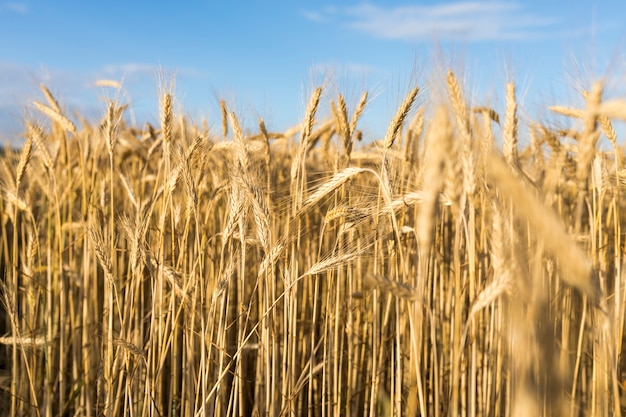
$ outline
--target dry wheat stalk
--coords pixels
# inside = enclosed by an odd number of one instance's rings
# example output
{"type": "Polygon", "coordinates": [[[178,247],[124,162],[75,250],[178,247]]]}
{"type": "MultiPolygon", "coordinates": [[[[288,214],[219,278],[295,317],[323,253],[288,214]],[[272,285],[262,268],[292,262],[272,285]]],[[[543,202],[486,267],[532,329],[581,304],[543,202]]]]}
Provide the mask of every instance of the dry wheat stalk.
{"type": "Polygon", "coordinates": [[[477,312],[491,304],[495,300],[504,293],[511,293],[515,288],[515,274],[510,265],[508,253],[510,249],[510,239],[506,236],[504,220],[500,210],[495,203],[492,216],[491,249],[491,255],[494,279],[487,285],[474,301],[471,309],[468,315],[468,323],[477,312]]]}
{"type": "Polygon", "coordinates": [[[404,153],[404,157],[405,161],[412,162],[419,152],[419,140],[423,130],[424,126],[424,107],[417,109],[413,119],[410,124],[407,133],[407,139],[405,145],[404,153]]]}
{"type": "Polygon", "coordinates": [[[590,262],[585,254],[566,233],[561,223],[552,210],[542,204],[536,196],[520,183],[512,172],[499,157],[493,156],[487,161],[486,172],[489,178],[497,185],[500,192],[506,199],[510,200],[517,216],[529,223],[542,239],[547,249],[558,259],[562,271],[561,278],[564,282],[574,287],[594,300],[598,300],[601,295],[599,288],[592,273],[590,262]]]}
{"type": "Polygon", "coordinates": [[[426,255],[430,249],[433,225],[436,217],[438,197],[443,186],[442,175],[444,171],[445,163],[445,155],[452,140],[452,129],[448,117],[448,111],[445,107],[440,107],[435,111],[435,115],[429,129],[428,135],[427,150],[429,157],[426,161],[426,165],[424,175],[424,200],[421,206],[418,219],[418,228],[419,232],[418,236],[422,256],[426,255]]]}
{"type": "Polygon", "coordinates": [[[590,166],[595,155],[596,145],[600,134],[597,128],[597,109],[601,103],[603,86],[602,82],[598,82],[593,85],[592,90],[589,94],[585,94],[587,101],[587,110],[584,119],[583,132],[579,144],[577,159],[577,178],[580,184],[584,184],[587,180],[590,166]]]}
{"type": "Polygon", "coordinates": [[[129,198],[133,206],[137,210],[139,210],[140,206],[132,188],[127,178],[120,171],[118,174],[123,186],[126,191],[129,198]]]}
{"type": "MultiPolygon", "coordinates": [[[[12,204],[19,209],[19,210],[29,214],[29,216],[33,216],[31,214],[29,205],[20,197],[16,195],[14,191],[8,190],[4,190],[4,195],[7,201],[12,204]]],[[[11,210],[7,213],[12,216],[11,210]]]]}
{"type": "Polygon", "coordinates": [[[506,97],[506,110],[503,135],[503,153],[506,161],[511,165],[517,166],[517,151],[517,131],[518,127],[517,112],[517,105],[515,95],[515,84],[511,82],[506,85],[507,92],[506,97]]]}

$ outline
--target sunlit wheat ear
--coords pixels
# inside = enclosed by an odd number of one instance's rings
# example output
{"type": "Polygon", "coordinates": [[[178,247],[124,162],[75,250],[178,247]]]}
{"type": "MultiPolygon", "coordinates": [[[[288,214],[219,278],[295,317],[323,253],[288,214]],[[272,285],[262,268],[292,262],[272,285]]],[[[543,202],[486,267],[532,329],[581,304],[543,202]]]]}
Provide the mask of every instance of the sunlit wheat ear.
{"type": "Polygon", "coordinates": [[[76,133],[76,128],[73,122],[71,121],[65,116],[60,112],[44,104],[37,102],[33,102],[36,108],[55,122],[57,122],[62,128],[71,133],[76,133]]]}
{"type": "Polygon", "coordinates": [[[34,141],[37,133],[34,127],[29,123],[28,126],[28,132],[26,140],[24,144],[20,153],[20,157],[16,171],[15,182],[15,194],[18,195],[21,182],[32,157],[34,149],[34,141]]]}
{"type": "Polygon", "coordinates": [[[342,136],[342,140],[344,151],[344,153],[349,154],[348,146],[351,146],[350,142],[351,140],[350,136],[351,134],[349,125],[348,120],[347,108],[344,97],[339,93],[338,98],[336,111],[338,122],[339,132],[342,136]]]}
{"type": "Polygon", "coordinates": [[[45,97],[52,109],[58,113],[62,113],[62,111],[58,102],[47,87],[42,83],[39,86],[45,97]]]}
{"type": "Polygon", "coordinates": [[[252,207],[253,216],[256,227],[257,237],[266,253],[270,251],[270,245],[269,240],[271,231],[270,230],[270,212],[258,188],[249,186],[246,189],[250,197],[249,199],[252,207]]]}
{"type": "Polygon", "coordinates": [[[580,119],[582,119],[584,115],[584,111],[577,109],[573,109],[568,107],[562,106],[550,106],[549,109],[550,110],[558,114],[559,114],[570,117],[580,119]]]}
{"type": "Polygon", "coordinates": [[[537,196],[533,193],[518,180],[507,165],[499,157],[492,155],[489,159],[486,166],[486,173],[488,177],[497,187],[502,196],[509,201],[513,208],[517,217],[529,224],[533,230],[542,238],[547,250],[558,259],[561,271],[560,277],[566,283],[574,287],[594,300],[598,300],[602,296],[597,283],[592,274],[591,263],[583,251],[566,233],[560,221],[552,210],[541,203],[537,196]]]}
{"type": "Polygon", "coordinates": [[[480,138],[480,159],[483,166],[486,158],[493,152],[495,140],[492,128],[492,122],[500,123],[499,115],[493,109],[486,107],[477,107],[472,109],[473,111],[482,114],[482,134],[480,138]]]}
{"type": "Polygon", "coordinates": [[[269,135],[267,131],[265,123],[263,119],[259,117],[259,129],[264,145],[264,152],[266,168],[268,172],[266,174],[269,178],[270,173],[271,153],[271,149],[269,135]]]}
{"type": "Polygon", "coordinates": [[[134,270],[138,267],[140,262],[144,262],[146,259],[144,244],[144,235],[142,225],[137,224],[136,218],[129,217],[128,215],[123,215],[118,222],[121,229],[130,243],[130,252],[129,250],[130,265],[134,270]]]}
{"type": "Polygon", "coordinates": [[[578,145],[577,166],[577,170],[576,174],[578,181],[582,184],[586,183],[590,166],[596,151],[596,146],[600,133],[597,128],[598,109],[601,103],[602,97],[602,91],[603,87],[602,82],[596,82],[593,86],[591,92],[586,94],[587,108],[583,120],[583,130],[581,139],[578,145]]]}
{"type": "Polygon", "coordinates": [[[235,141],[236,149],[235,155],[238,162],[238,170],[241,170],[241,174],[247,178],[247,173],[250,166],[250,156],[241,126],[234,112],[229,112],[228,117],[229,121],[232,128],[235,141]]]}
{"type": "Polygon", "coordinates": [[[319,104],[322,88],[318,87],[314,92],[309,102],[301,129],[300,145],[292,162],[290,176],[293,183],[298,177],[302,169],[311,134],[315,121],[315,116],[319,104]]]}
{"type": "Polygon", "coordinates": [[[614,146],[617,144],[617,135],[610,120],[607,116],[600,114],[598,117],[598,121],[606,137],[611,141],[614,146]]]}
{"type": "Polygon", "coordinates": [[[171,155],[172,137],[172,127],[173,107],[172,96],[169,92],[162,95],[160,103],[161,111],[160,115],[161,129],[163,141],[164,149],[164,154],[165,160],[169,160],[171,155]]]}
{"type": "Polygon", "coordinates": [[[221,121],[222,133],[223,137],[227,137],[228,135],[228,121],[229,113],[225,102],[222,98],[219,102],[220,109],[221,115],[221,121]]]}
{"type": "Polygon", "coordinates": [[[453,72],[449,69],[446,79],[450,101],[459,129],[462,135],[469,133],[469,117],[466,103],[456,77],[453,72]]]}
{"type": "Polygon", "coordinates": [[[114,156],[113,155],[115,146],[117,142],[117,130],[119,122],[121,119],[124,108],[118,107],[114,102],[110,102],[107,110],[107,114],[103,122],[103,128],[105,136],[105,141],[108,152],[110,157],[114,156]]]}
{"type": "MultiPolygon", "coordinates": [[[[45,144],[46,138],[43,128],[38,124],[32,123],[28,121],[26,123],[27,133],[33,136],[33,145],[38,155],[42,154],[41,148],[46,148],[44,151],[48,153],[48,157],[50,156],[45,144]]],[[[52,168],[52,164],[50,164],[50,169],[52,168]]],[[[47,162],[52,162],[50,157],[51,160],[47,162]]]]}
{"type": "Polygon", "coordinates": [[[343,254],[329,257],[318,262],[311,266],[311,268],[304,273],[302,277],[314,275],[322,273],[339,267],[348,265],[351,261],[355,260],[366,253],[366,249],[362,249],[343,254]]]}
{"type": "Polygon", "coordinates": [[[327,224],[332,222],[337,219],[342,218],[347,222],[353,222],[351,223],[359,222],[367,218],[368,216],[366,212],[362,210],[353,207],[343,206],[338,206],[328,211],[324,219],[324,223],[327,224]]]}
{"type": "Polygon", "coordinates": [[[384,149],[389,149],[393,146],[399,131],[405,120],[412,106],[419,91],[419,87],[414,87],[407,95],[389,125],[383,141],[384,145],[384,149]]]}
{"type": "Polygon", "coordinates": [[[95,253],[99,263],[104,272],[106,280],[108,281],[111,286],[115,287],[115,278],[113,268],[113,264],[111,259],[107,241],[103,235],[101,221],[95,219],[96,215],[94,214],[86,225],[88,237],[92,244],[92,248],[95,253]]]}
{"type": "Polygon", "coordinates": [[[348,167],[337,173],[311,194],[305,201],[302,208],[304,210],[310,208],[322,199],[323,197],[332,192],[355,176],[365,171],[367,169],[355,167],[348,167]]]}
{"type": "Polygon", "coordinates": [[[367,101],[368,95],[367,91],[362,94],[362,95],[350,121],[349,131],[354,134],[356,130],[357,123],[365,108],[367,101]]]}
{"type": "MultiPolygon", "coordinates": [[[[617,137],[616,133],[610,120],[610,118],[598,111],[597,120],[601,127],[603,132],[609,141],[611,141],[614,146],[616,145],[617,137]]],[[[582,93],[586,100],[589,100],[590,96],[589,97],[589,92],[585,91],[582,93]]],[[[584,114],[581,110],[580,113],[579,118],[582,118],[584,114]]]]}
{"type": "Polygon", "coordinates": [[[463,191],[460,201],[462,207],[466,201],[469,197],[470,200],[474,198],[476,189],[475,156],[475,148],[472,139],[468,108],[461,89],[456,77],[452,71],[448,71],[447,80],[448,91],[457,129],[460,138],[462,153],[461,151],[460,156],[463,172],[463,191]]]}

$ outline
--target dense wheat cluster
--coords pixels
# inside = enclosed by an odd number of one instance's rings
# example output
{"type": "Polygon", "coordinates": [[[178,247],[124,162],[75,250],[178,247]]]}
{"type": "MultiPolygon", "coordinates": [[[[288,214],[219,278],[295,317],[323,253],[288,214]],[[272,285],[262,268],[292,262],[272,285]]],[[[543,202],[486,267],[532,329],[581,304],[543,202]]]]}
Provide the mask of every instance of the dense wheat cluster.
{"type": "Polygon", "coordinates": [[[221,101],[221,129],[209,130],[173,112],[175,96],[165,91],[160,98],[160,126],[127,126],[124,103],[110,101],[100,124],[77,127],[49,91],[41,86],[47,102],[34,103],[49,123],[26,122],[22,149],[5,149],[0,164],[2,347],[2,411],[15,416],[459,416],[620,415],[626,370],[623,352],[626,298],[623,277],[622,191],[626,185],[622,155],[612,122],[626,117],[624,101],[603,101],[602,82],[586,91],[582,108],[551,106],[559,125],[520,118],[514,83],[501,87],[506,102],[500,115],[486,103],[470,103],[453,71],[446,73],[436,94],[410,89],[381,141],[360,144],[359,118],[369,102],[367,93],[351,101],[320,88],[312,92],[302,124],[285,133],[269,132],[262,120],[244,129],[229,105],[221,101]]]}

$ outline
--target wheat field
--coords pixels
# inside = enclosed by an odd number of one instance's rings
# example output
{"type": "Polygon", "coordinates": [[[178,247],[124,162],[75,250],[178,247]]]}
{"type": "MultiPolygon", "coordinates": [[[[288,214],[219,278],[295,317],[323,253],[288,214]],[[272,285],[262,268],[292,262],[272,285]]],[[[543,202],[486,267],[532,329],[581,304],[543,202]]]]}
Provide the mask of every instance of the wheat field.
{"type": "MultiPolygon", "coordinates": [[[[20,149],[5,148],[0,158],[1,280],[0,412],[13,416],[616,416],[625,411],[624,308],[622,206],[626,180],[622,151],[613,123],[626,118],[626,101],[603,101],[603,83],[595,82],[584,95],[582,108],[546,104],[558,124],[521,117],[513,81],[500,87],[505,101],[500,115],[486,103],[470,103],[457,76],[450,70],[429,93],[410,88],[380,141],[363,141],[358,121],[368,105],[368,93],[350,100],[319,87],[311,92],[302,123],[287,132],[269,132],[262,119],[244,129],[237,114],[223,101],[214,129],[173,112],[175,97],[168,89],[160,95],[160,125],[129,126],[125,121],[126,104],[111,100],[100,123],[89,123],[77,115],[70,115],[44,85],[43,100],[33,104],[41,117],[24,121],[25,143],[20,149]]],[[[120,88],[116,82],[101,82],[109,88],[120,88]]]]}

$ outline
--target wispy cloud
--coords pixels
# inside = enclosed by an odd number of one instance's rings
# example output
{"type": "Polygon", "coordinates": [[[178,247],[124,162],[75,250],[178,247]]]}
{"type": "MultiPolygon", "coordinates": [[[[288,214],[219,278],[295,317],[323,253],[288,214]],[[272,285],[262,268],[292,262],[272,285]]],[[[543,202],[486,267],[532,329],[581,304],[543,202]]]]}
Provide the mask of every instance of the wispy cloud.
{"type": "Polygon", "coordinates": [[[115,75],[141,75],[150,74],[154,75],[159,69],[158,65],[131,62],[131,63],[116,64],[106,65],[102,68],[102,72],[110,76],[115,75]]]}
{"type": "Polygon", "coordinates": [[[327,62],[322,62],[312,65],[311,70],[314,74],[321,75],[333,75],[337,76],[341,75],[366,77],[379,72],[379,69],[371,65],[353,62],[349,63],[327,62]]]}
{"type": "Polygon", "coordinates": [[[7,11],[20,14],[26,14],[29,12],[29,8],[27,4],[20,2],[4,2],[0,4],[0,11],[7,11]]]}
{"type": "Polygon", "coordinates": [[[155,64],[132,62],[106,65],[98,71],[98,76],[118,79],[133,80],[148,78],[155,82],[159,75],[163,74],[174,77],[181,76],[187,78],[203,78],[207,76],[207,71],[202,70],[194,67],[170,68],[165,68],[159,65],[155,64]]]}
{"type": "Polygon", "coordinates": [[[535,40],[555,36],[560,29],[556,26],[559,22],[557,17],[544,15],[528,9],[523,3],[502,0],[492,1],[461,1],[422,6],[417,5],[389,7],[366,3],[355,7],[339,8],[327,8],[322,11],[303,13],[304,17],[316,22],[339,21],[349,28],[363,32],[378,38],[414,41],[419,40],[507,41],[514,40],[535,40]]]}

